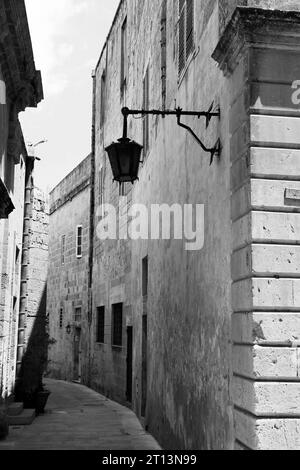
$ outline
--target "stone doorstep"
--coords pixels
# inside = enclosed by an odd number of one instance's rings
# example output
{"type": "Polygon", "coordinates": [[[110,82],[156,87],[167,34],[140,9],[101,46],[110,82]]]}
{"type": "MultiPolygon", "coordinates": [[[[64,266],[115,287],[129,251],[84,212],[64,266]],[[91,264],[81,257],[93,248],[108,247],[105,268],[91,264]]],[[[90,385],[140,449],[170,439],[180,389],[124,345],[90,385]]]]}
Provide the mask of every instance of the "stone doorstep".
{"type": "Polygon", "coordinates": [[[31,425],[34,420],[36,416],[36,414],[35,410],[31,409],[25,409],[19,415],[15,416],[9,416],[7,417],[9,426],[22,426],[31,425]]]}
{"type": "Polygon", "coordinates": [[[9,405],[7,409],[7,414],[10,418],[11,417],[17,416],[21,414],[24,408],[23,407],[23,403],[17,403],[17,402],[9,405]]]}

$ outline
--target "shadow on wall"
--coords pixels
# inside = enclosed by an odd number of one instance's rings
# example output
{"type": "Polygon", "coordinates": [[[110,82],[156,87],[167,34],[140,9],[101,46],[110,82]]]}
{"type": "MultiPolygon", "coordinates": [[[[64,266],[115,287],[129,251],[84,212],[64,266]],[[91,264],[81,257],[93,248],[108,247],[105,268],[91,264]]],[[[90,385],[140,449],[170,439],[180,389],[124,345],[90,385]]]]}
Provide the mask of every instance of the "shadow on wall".
{"type": "MultiPolygon", "coordinates": [[[[48,345],[49,341],[48,328],[47,326],[48,322],[46,310],[46,297],[47,287],[45,285],[36,317],[32,318],[33,322],[32,329],[22,361],[16,381],[15,390],[15,395],[16,401],[24,402],[24,408],[36,408],[38,395],[39,392],[43,391],[43,376],[47,366],[48,358],[48,345]]],[[[27,317],[27,322],[30,321],[27,317]]]]}

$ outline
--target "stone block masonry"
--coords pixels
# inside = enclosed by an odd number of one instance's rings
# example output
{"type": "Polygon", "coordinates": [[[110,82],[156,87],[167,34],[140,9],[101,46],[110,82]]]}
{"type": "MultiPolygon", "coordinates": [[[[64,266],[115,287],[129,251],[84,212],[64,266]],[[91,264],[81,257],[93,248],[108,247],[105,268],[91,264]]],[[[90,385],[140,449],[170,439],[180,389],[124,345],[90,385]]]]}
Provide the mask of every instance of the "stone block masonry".
{"type": "MultiPolygon", "coordinates": [[[[300,76],[297,64],[299,56],[300,17],[297,13],[274,12],[263,10],[239,9],[225,31],[215,55],[227,77],[229,87],[232,91],[229,115],[231,134],[232,240],[232,297],[233,381],[233,398],[235,410],[235,434],[237,447],[256,449],[299,449],[300,412],[299,407],[300,388],[299,375],[300,319],[299,276],[299,263],[300,211],[299,200],[286,198],[287,194],[296,194],[299,187],[299,150],[300,110],[292,102],[292,83],[300,76]]],[[[290,2],[292,8],[296,2],[290,2]]]]}

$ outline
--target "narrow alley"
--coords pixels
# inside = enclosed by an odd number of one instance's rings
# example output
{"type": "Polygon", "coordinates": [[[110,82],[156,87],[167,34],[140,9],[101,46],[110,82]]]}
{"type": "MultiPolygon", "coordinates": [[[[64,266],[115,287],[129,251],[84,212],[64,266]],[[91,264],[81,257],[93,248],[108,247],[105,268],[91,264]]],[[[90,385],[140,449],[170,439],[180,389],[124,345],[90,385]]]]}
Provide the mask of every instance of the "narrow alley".
{"type": "Polygon", "coordinates": [[[0,450],[93,450],[99,465],[122,464],[126,452],[138,464],[202,464],[202,451],[300,450],[300,2],[296,0],[0,0],[0,450]],[[151,456],[148,463],[134,455],[140,449],[151,456]]]}
{"type": "Polygon", "coordinates": [[[140,450],[159,450],[160,448],[152,436],[146,433],[132,411],[116,403],[109,400],[84,386],[67,382],[51,380],[44,380],[51,393],[45,414],[37,417],[30,426],[16,426],[10,427],[10,433],[8,439],[0,442],[0,450],[140,450]]]}

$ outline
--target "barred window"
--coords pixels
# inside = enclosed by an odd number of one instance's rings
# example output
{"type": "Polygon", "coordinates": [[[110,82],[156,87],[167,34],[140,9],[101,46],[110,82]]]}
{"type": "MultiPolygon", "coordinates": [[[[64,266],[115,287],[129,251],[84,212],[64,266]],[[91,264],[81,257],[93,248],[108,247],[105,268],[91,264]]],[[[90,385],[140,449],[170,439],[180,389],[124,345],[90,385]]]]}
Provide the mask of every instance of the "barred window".
{"type": "Polygon", "coordinates": [[[96,339],[97,343],[101,343],[104,344],[105,340],[105,307],[103,306],[98,308],[97,309],[97,330],[96,339]]]}
{"type": "Polygon", "coordinates": [[[122,346],[123,326],[123,304],[119,303],[121,304],[116,304],[112,306],[112,345],[115,346],[121,347],[122,346]]]}
{"type": "Polygon", "coordinates": [[[188,59],[194,49],[194,0],[179,0],[179,64],[179,75],[182,73],[186,65],[188,59]]]}
{"type": "Polygon", "coordinates": [[[63,327],[63,308],[60,308],[59,319],[59,326],[61,330],[63,327]]]}

